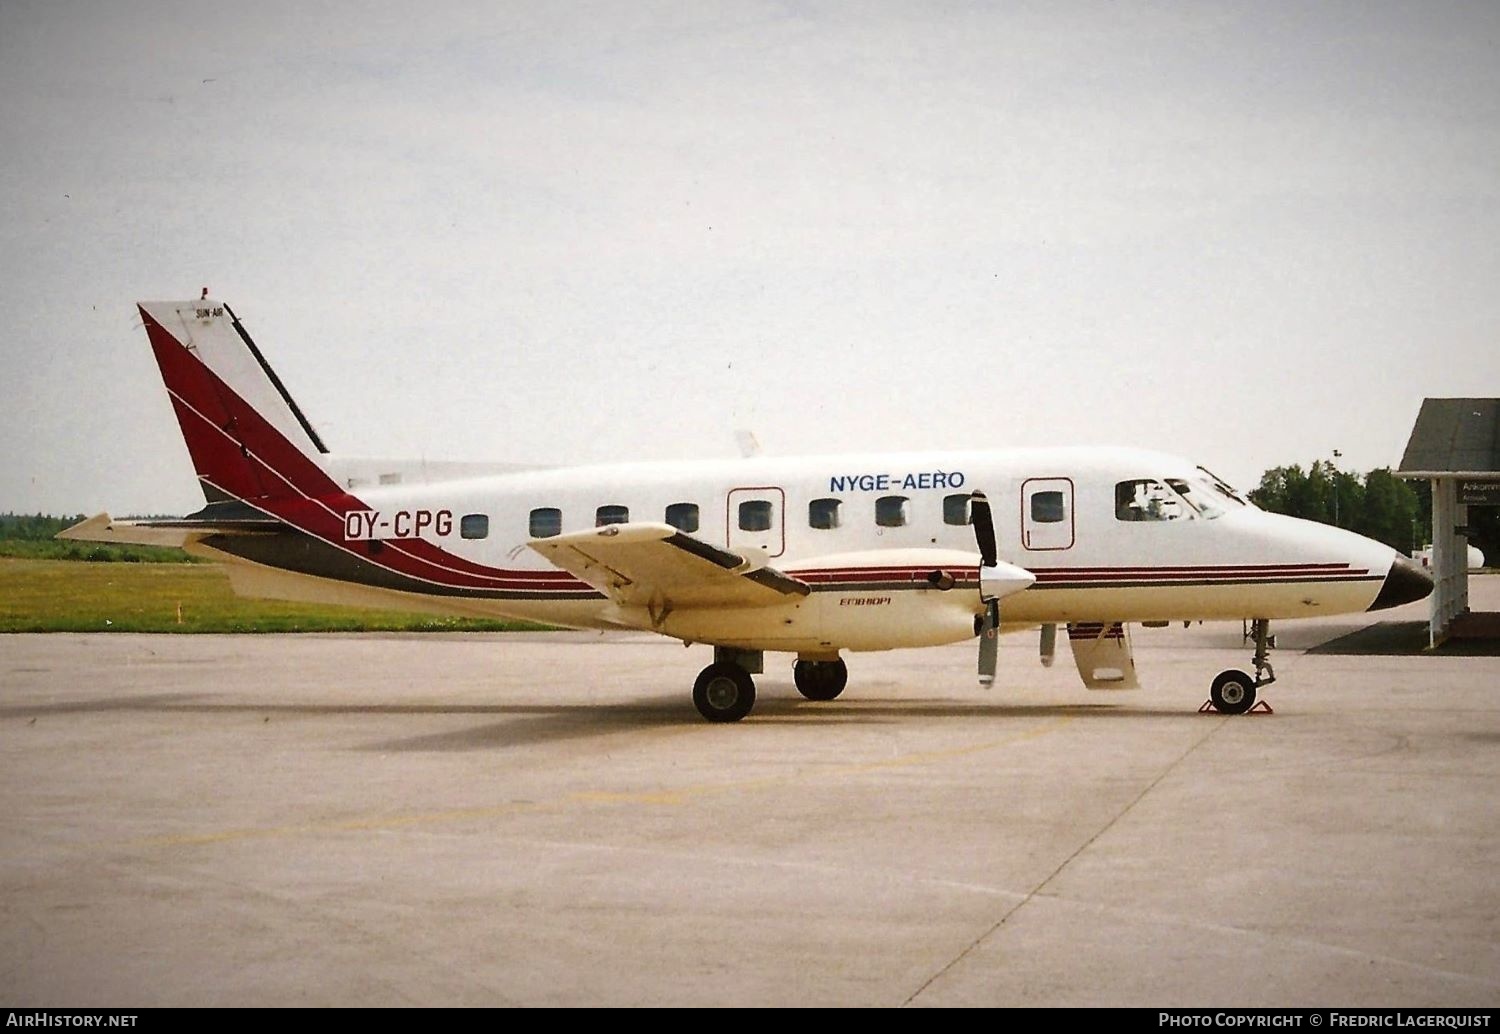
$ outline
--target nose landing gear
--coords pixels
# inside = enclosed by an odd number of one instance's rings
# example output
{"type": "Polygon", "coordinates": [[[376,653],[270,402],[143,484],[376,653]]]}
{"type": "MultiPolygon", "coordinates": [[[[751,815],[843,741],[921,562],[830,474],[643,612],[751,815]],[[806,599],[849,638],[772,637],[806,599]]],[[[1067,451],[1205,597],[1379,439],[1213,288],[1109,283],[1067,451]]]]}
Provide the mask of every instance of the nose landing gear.
{"type": "MultiPolygon", "coordinates": [[[[1268,619],[1253,619],[1251,633],[1255,640],[1254,677],[1241,670],[1232,669],[1222,672],[1213,680],[1210,691],[1210,701],[1201,711],[1213,710],[1223,714],[1243,714],[1255,707],[1258,689],[1274,682],[1276,678],[1268,654],[1271,642],[1268,619]]],[[[1269,712],[1269,706],[1262,701],[1261,708],[1269,712]]]]}

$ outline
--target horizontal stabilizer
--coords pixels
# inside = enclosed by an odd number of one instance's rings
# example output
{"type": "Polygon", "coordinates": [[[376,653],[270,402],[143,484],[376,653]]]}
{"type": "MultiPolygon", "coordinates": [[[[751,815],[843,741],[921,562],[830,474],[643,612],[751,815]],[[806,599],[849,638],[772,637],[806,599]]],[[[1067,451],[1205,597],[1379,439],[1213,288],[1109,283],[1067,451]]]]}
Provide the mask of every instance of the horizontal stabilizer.
{"type": "Polygon", "coordinates": [[[276,532],[286,526],[279,521],[262,516],[257,519],[199,519],[189,518],[136,521],[119,521],[112,519],[108,513],[101,513],[57,533],[55,539],[110,544],[155,546],[181,548],[208,535],[217,534],[244,534],[276,532]]]}
{"type": "Polygon", "coordinates": [[[122,544],[173,547],[183,547],[188,540],[189,534],[185,529],[166,529],[113,520],[108,513],[101,513],[57,533],[55,539],[112,544],[122,544]]]}

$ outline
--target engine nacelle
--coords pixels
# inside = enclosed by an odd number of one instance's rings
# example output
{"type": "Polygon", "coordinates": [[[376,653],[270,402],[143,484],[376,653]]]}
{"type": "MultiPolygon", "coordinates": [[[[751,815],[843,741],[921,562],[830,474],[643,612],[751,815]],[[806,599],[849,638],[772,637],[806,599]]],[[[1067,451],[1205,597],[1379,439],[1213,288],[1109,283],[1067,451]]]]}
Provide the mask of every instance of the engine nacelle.
{"type": "Polygon", "coordinates": [[[868,551],[827,556],[804,561],[782,570],[812,587],[811,594],[777,607],[727,610],[706,608],[678,609],[667,615],[659,630],[681,639],[751,649],[821,653],[838,650],[859,651],[942,645],[974,637],[974,618],[983,609],[978,590],[978,556],[961,551],[928,549],[868,551]]]}

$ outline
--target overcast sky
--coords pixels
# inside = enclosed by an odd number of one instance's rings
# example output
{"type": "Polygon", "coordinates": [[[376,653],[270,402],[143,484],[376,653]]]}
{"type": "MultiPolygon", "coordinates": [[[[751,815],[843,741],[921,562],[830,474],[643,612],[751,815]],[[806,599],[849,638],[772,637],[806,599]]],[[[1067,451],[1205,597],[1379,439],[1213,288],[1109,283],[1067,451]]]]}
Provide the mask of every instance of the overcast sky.
{"type": "Polygon", "coordinates": [[[204,286],[234,307],[331,448],[344,453],[547,463],[736,456],[735,429],[750,428],[770,453],[1118,442],[1182,453],[1249,487],[1266,467],[1342,454],[1353,470],[1396,464],[1423,396],[1500,395],[1500,3],[650,3],[297,3],[0,1],[0,511],[188,512],[202,501],[132,303],[141,298],[194,298],[204,286]]]}

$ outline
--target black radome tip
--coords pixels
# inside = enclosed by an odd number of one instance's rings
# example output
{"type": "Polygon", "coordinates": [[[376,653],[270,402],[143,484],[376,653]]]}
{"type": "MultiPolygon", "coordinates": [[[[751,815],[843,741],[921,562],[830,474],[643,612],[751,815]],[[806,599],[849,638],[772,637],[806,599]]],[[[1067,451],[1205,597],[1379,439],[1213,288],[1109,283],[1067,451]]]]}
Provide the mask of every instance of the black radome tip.
{"type": "Polygon", "coordinates": [[[1433,578],[1422,566],[1409,558],[1398,556],[1394,560],[1377,597],[1367,610],[1374,611],[1389,609],[1422,599],[1430,594],[1434,586],[1433,578]]]}

